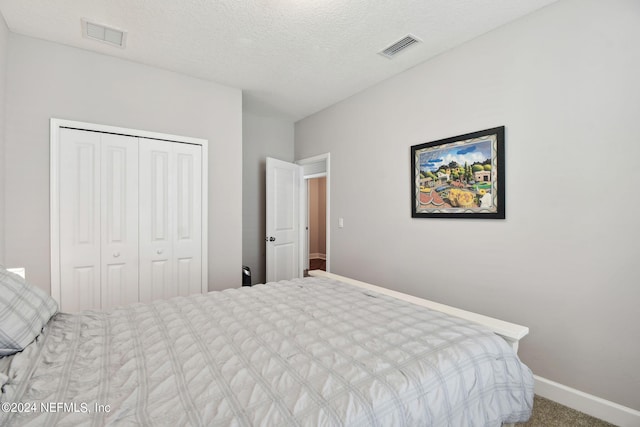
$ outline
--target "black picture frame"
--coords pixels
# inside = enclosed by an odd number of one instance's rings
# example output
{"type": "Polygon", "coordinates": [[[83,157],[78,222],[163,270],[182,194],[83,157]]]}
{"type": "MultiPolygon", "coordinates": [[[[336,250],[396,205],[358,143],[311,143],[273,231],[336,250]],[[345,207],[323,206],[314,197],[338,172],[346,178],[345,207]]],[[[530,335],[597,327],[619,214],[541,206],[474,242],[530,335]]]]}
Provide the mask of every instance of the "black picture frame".
{"type": "Polygon", "coordinates": [[[504,157],[505,127],[501,126],[416,145],[411,147],[411,213],[413,218],[466,218],[505,219],[505,162],[504,157]]]}

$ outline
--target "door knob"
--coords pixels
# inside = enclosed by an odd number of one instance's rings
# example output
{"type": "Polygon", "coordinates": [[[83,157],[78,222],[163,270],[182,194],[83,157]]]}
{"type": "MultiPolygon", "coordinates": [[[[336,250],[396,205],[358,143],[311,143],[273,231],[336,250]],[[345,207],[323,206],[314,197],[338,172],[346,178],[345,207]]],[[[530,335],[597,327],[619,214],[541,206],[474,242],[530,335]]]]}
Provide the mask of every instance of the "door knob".
{"type": "Polygon", "coordinates": [[[116,258],[120,256],[120,253],[118,252],[114,252],[113,255],[114,258],[116,258]]]}
{"type": "Polygon", "coordinates": [[[157,249],[156,253],[159,255],[163,253],[163,250],[161,249],[157,249]]]}
{"type": "Polygon", "coordinates": [[[271,242],[273,242],[277,239],[275,237],[271,236],[267,237],[266,236],[265,241],[271,242]]]}

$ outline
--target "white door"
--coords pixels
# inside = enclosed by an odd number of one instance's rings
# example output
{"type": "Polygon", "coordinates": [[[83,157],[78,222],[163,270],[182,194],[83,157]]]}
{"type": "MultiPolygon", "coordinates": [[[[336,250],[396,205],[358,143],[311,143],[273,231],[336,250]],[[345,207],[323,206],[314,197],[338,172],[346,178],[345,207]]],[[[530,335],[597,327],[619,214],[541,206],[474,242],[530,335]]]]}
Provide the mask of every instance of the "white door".
{"type": "Polygon", "coordinates": [[[201,147],[197,145],[177,143],[141,138],[139,143],[140,169],[140,299],[143,302],[202,292],[202,178],[201,147]]]}
{"type": "Polygon", "coordinates": [[[300,169],[298,165],[267,157],[266,162],[266,282],[284,280],[299,277],[300,272],[299,263],[299,245],[300,237],[299,232],[300,210],[300,169]]]}
{"type": "Polygon", "coordinates": [[[60,280],[64,285],[61,289],[59,304],[61,311],[72,312],[84,309],[99,309],[101,305],[100,283],[101,273],[100,178],[100,158],[101,148],[100,143],[101,135],[97,133],[67,129],[60,129],[60,158],[59,190],[60,222],[60,280]]]}
{"type": "Polygon", "coordinates": [[[137,139],[131,137],[70,129],[61,129],[59,150],[60,160],[59,188],[60,224],[60,278],[64,285],[61,289],[60,302],[61,310],[71,312],[86,309],[101,309],[138,301],[137,200],[137,139]]]}
{"type": "Polygon", "coordinates": [[[101,230],[101,308],[106,309],[138,301],[138,179],[138,138],[109,134],[101,134],[101,230]]]}
{"type": "Polygon", "coordinates": [[[184,296],[202,292],[203,285],[202,280],[202,175],[201,146],[189,144],[173,143],[173,150],[175,169],[176,197],[174,202],[175,216],[174,264],[176,273],[177,294],[184,296]]]}

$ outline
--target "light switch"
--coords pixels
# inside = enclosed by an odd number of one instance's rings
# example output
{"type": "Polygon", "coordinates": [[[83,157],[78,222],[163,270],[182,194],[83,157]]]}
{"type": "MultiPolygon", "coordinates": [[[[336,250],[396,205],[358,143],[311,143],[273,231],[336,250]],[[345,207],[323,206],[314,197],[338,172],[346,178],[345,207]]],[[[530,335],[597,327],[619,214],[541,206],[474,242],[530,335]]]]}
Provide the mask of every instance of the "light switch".
{"type": "Polygon", "coordinates": [[[338,220],[338,226],[339,228],[343,228],[344,226],[344,218],[340,217],[338,220]]]}

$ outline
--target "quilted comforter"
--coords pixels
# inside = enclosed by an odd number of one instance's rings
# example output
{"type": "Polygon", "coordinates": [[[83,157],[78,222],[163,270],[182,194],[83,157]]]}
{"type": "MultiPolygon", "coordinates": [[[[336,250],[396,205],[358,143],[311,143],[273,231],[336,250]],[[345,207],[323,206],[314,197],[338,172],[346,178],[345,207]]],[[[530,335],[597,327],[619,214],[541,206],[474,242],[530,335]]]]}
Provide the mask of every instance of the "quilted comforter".
{"type": "Polygon", "coordinates": [[[531,413],[534,382],[530,371],[503,340],[481,326],[382,295],[324,278],[308,278],[121,307],[108,312],[59,313],[53,317],[37,340],[12,358],[2,378],[2,407],[0,425],[227,426],[499,426],[504,422],[526,421],[531,413]]]}

